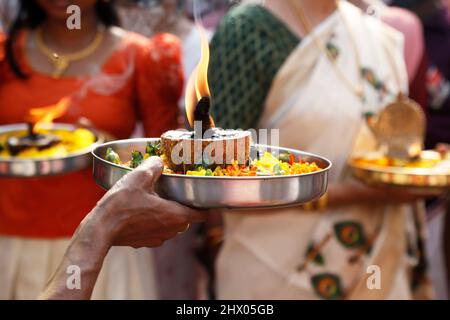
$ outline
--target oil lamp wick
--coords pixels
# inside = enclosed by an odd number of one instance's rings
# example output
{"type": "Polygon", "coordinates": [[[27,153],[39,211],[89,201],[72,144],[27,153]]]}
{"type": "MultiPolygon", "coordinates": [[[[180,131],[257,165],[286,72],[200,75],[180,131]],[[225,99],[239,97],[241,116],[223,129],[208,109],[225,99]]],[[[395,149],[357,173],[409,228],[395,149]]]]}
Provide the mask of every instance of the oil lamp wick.
{"type": "Polygon", "coordinates": [[[194,113],[194,121],[200,121],[202,125],[201,127],[202,131],[202,135],[208,130],[212,128],[214,126],[211,120],[210,112],[211,104],[211,98],[209,97],[202,97],[198,103],[197,104],[194,113]]]}
{"type": "Polygon", "coordinates": [[[30,122],[27,123],[27,128],[28,134],[27,136],[32,140],[37,140],[38,138],[38,134],[36,134],[33,130],[33,124],[30,122]]]}

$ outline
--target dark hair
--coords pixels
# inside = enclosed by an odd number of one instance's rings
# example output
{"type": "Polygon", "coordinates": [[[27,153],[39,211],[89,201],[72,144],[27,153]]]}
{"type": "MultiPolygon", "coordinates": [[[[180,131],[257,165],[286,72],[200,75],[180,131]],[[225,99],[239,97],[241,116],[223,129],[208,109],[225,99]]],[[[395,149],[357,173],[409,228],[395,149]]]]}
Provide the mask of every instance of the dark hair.
{"type": "MultiPolygon", "coordinates": [[[[18,63],[14,54],[14,44],[18,34],[21,29],[26,28],[34,29],[44,22],[46,19],[46,14],[42,8],[33,0],[20,0],[20,4],[18,13],[15,19],[10,26],[7,39],[5,45],[6,60],[16,76],[22,79],[26,79],[27,75],[22,71],[18,63]]],[[[118,14],[114,5],[113,0],[97,0],[95,7],[96,14],[100,22],[106,27],[113,26],[120,26],[120,20],[118,14]]]]}

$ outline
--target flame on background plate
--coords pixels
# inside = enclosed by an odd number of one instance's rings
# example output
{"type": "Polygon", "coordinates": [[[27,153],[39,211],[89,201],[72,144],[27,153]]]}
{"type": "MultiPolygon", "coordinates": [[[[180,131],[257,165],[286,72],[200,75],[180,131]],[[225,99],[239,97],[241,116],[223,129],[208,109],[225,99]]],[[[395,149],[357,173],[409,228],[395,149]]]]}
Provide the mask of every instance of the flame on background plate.
{"type": "Polygon", "coordinates": [[[58,102],[56,104],[44,107],[36,108],[31,109],[26,120],[32,124],[32,130],[35,134],[39,132],[43,129],[47,129],[52,126],[54,120],[63,116],[67,109],[70,102],[70,98],[65,97],[58,102]]]}

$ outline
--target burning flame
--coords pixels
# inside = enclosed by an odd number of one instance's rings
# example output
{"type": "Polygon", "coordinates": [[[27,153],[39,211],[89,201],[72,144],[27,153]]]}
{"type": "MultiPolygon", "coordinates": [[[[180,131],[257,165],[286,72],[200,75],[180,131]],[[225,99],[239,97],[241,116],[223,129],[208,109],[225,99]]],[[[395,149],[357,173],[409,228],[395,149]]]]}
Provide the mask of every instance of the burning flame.
{"type": "Polygon", "coordinates": [[[39,108],[34,108],[30,110],[27,120],[29,122],[33,125],[32,128],[33,133],[37,133],[44,128],[45,128],[52,124],[54,120],[64,115],[71,99],[66,97],[61,99],[60,101],[53,105],[48,106],[39,108]]]}
{"type": "MultiPolygon", "coordinates": [[[[197,28],[199,29],[201,38],[201,58],[198,64],[190,76],[186,87],[185,104],[186,112],[189,123],[193,128],[194,122],[194,112],[198,102],[200,101],[202,97],[211,97],[210,89],[208,82],[208,71],[210,56],[209,42],[205,29],[201,25],[197,23],[197,28]]],[[[211,117],[211,123],[214,123],[213,119],[211,117]]]]}

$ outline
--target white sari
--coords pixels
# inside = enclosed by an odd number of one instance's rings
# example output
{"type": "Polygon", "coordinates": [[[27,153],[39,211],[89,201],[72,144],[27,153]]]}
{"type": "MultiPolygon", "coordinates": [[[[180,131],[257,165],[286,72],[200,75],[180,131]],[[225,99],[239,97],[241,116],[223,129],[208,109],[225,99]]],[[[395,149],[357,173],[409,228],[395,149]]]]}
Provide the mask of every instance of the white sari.
{"type": "MultiPolygon", "coordinates": [[[[70,239],[54,239],[50,240],[40,239],[26,239],[15,237],[6,237],[0,236],[0,300],[25,300],[36,299],[43,290],[61,262],[65,252],[70,243],[70,239]]],[[[112,247],[103,263],[102,269],[97,280],[91,299],[96,300],[149,300],[158,299],[157,281],[154,268],[153,253],[149,248],[134,249],[127,247],[112,247]]]]}
{"type": "MultiPolygon", "coordinates": [[[[355,205],[322,213],[305,212],[299,207],[250,213],[226,212],[225,217],[225,242],[217,262],[218,298],[223,299],[316,299],[320,298],[339,299],[411,299],[409,271],[417,262],[414,254],[407,255],[407,229],[412,239],[416,236],[411,206],[374,204],[372,205],[355,205]],[[367,282],[372,273],[366,273],[368,266],[377,266],[381,272],[379,289],[368,289],[367,282]],[[315,261],[305,264],[308,249],[311,245],[316,246],[325,243],[315,261]]],[[[367,97],[366,109],[360,100],[343,82],[327,58],[309,35],[305,38],[286,60],[273,81],[259,128],[280,128],[280,145],[323,155],[334,163],[329,183],[337,184],[350,179],[346,163],[352,153],[375,148],[375,144],[365,124],[362,114],[366,112],[377,112],[394,98],[389,94],[382,95],[366,81],[364,89],[367,97]]],[[[341,2],[338,10],[312,31],[325,42],[334,44],[339,53],[337,63],[354,84],[358,84],[359,72],[348,29],[353,31],[362,67],[371,68],[389,90],[396,93],[400,90],[407,92],[407,77],[403,56],[403,39],[399,33],[371,17],[365,15],[353,5],[341,2]],[[402,88],[398,88],[394,71],[400,79],[402,88]]],[[[413,244],[412,253],[418,253],[413,244]]]]}

